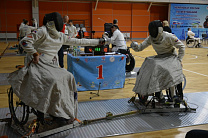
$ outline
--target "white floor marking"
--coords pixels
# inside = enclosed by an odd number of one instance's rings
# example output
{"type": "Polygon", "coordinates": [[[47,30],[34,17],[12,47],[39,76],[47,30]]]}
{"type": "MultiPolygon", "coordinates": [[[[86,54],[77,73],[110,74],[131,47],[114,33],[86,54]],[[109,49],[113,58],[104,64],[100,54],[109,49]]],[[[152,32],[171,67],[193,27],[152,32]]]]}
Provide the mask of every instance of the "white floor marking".
{"type": "Polygon", "coordinates": [[[192,71],[185,69],[182,70],[186,71],[196,74],[203,76],[208,77],[208,75],[206,75],[192,71]]]}
{"type": "Polygon", "coordinates": [[[188,65],[199,64],[208,64],[208,63],[183,63],[184,65],[188,65]]]}

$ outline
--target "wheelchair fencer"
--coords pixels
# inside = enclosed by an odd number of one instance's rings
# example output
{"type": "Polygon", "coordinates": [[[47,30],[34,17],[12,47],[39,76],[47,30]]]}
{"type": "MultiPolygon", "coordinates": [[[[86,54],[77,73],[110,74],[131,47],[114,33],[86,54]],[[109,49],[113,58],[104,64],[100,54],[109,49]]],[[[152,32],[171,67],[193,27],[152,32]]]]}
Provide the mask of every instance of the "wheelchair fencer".
{"type": "Polygon", "coordinates": [[[112,46],[112,51],[118,53],[120,53],[126,55],[126,64],[125,69],[126,67],[126,72],[130,72],[134,69],[135,65],[135,60],[133,56],[130,51],[130,47],[128,47],[126,46],[126,42],[123,35],[118,28],[118,26],[116,25],[112,25],[111,30],[113,34],[109,39],[109,34],[106,32],[104,33],[102,37],[105,39],[108,45],[111,43],[111,44],[115,46],[113,48],[112,46]]]}
{"type": "MultiPolygon", "coordinates": [[[[186,46],[189,48],[194,48],[192,47],[199,48],[203,47],[200,42],[200,39],[198,38],[191,38],[189,35],[186,39],[186,46]]],[[[193,33],[192,31],[191,33],[193,33]]]]}
{"type": "Polygon", "coordinates": [[[60,32],[63,27],[63,20],[60,14],[56,12],[52,13],[46,14],[43,20],[43,26],[36,31],[29,34],[20,41],[20,45],[27,53],[26,57],[25,66],[18,70],[12,73],[8,77],[8,81],[11,87],[8,91],[9,102],[9,106],[12,119],[12,124],[16,126],[20,126],[22,133],[23,130],[23,135],[28,132],[28,122],[30,128],[32,124],[32,133],[38,133],[47,127],[51,128],[52,127],[51,123],[53,123],[55,128],[59,127],[73,124],[76,120],[79,122],[77,118],[77,109],[78,105],[76,83],[74,77],[71,73],[64,69],[59,67],[57,54],[62,45],[87,46],[93,46],[102,45],[105,43],[105,39],[102,38],[98,39],[83,39],[71,38],[67,36],[60,32]],[[32,117],[32,123],[30,115],[32,113],[36,115],[32,117]],[[13,98],[18,99],[17,101],[13,98]]]}
{"type": "Polygon", "coordinates": [[[138,52],[143,50],[149,46],[152,45],[157,54],[156,56],[147,57],[141,67],[137,76],[135,86],[133,90],[136,94],[136,95],[129,100],[129,102],[135,102],[137,94],[138,95],[139,99],[139,103],[146,106],[151,102],[153,107],[155,107],[155,102],[162,104],[169,102],[169,103],[173,103],[176,108],[183,100],[183,93],[182,84],[184,77],[182,70],[182,64],[181,62],[184,55],[185,46],[176,36],[170,33],[163,32],[162,23],[158,20],[149,23],[148,29],[150,34],[140,45],[136,42],[131,42],[131,46],[134,51],[138,52]],[[162,90],[166,90],[167,98],[163,97],[162,90]],[[176,53],[175,48],[179,48],[178,54],[176,53]],[[148,96],[152,96],[152,99],[148,101],[148,96]]]}
{"type": "Polygon", "coordinates": [[[200,47],[200,43],[196,43],[196,40],[194,38],[190,38],[189,35],[186,40],[186,46],[189,48],[197,47],[195,48],[200,47]]]}

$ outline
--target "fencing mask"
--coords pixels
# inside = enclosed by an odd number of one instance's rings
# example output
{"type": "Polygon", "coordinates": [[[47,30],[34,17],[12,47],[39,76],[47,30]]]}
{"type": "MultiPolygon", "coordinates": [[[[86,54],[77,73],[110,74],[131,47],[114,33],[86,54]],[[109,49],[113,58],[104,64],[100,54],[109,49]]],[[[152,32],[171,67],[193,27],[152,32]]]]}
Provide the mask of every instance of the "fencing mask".
{"type": "Polygon", "coordinates": [[[156,38],[157,38],[157,36],[161,34],[163,31],[163,26],[160,20],[157,20],[150,22],[148,28],[149,32],[151,37],[156,38]]]}
{"type": "Polygon", "coordinates": [[[54,21],[55,25],[57,31],[61,31],[63,28],[63,20],[61,15],[57,12],[52,12],[54,13],[45,14],[43,21],[43,25],[46,25],[48,23],[46,22],[53,21],[54,21]]]}

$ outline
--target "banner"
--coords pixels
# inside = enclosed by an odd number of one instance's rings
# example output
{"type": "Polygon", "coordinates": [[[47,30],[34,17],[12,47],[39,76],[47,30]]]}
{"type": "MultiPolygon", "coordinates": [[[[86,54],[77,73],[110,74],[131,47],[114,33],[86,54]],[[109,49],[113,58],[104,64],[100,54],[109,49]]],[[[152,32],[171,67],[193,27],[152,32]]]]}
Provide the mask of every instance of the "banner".
{"type": "Polygon", "coordinates": [[[186,4],[171,4],[170,13],[170,28],[171,28],[173,33],[180,39],[182,39],[184,40],[187,35],[187,29],[189,28],[193,28],[192,31],[197,35],[194,37],[202,37],[202,34],[207,34],[208,32],[208,5],[187,4],[186,4]]]}
{"type": "Polygon", "coordinates": [[[126,56],[124,55],[115,55],[95,56],[81,56],[75,57],[68,53],[67,58],[67,70],[73,74],[74,75],[77,86],[78,91],[83,91],[96,90],[101,89],[99,90],[108,89],[123,88],[125,81],[125,74],[126,56]]]}

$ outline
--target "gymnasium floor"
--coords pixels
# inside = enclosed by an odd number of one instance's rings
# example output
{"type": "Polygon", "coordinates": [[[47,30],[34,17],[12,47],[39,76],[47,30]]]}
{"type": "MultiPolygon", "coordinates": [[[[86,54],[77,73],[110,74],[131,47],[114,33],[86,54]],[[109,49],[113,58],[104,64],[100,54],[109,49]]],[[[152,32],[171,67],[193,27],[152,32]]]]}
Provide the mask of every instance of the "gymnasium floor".
{"type": "MultiPolygon", "coordinates": [[[[185,53],[183,60],[183,71],[186,77],[187,81],[186,87],[184,93],[204,92],[208,92],[208,55],[207,57],[208,51],[208,44],[203,44],[204,48],[186,48],[185,53]]],[[[89,99],[91,96],[89,91],[83,92],[79,92],[78,100],[81,101],[102,100],[111,99],[129,98],[133,96],[134,93],[132,92],[133,86],[134,88],[135,79],[126,79],[125,86],[123,89],[103,90],[100,91],[100,97],[94,97],[93,99],[89,99]]],[[[9,42],[8,44],[0,41],[0,54],[4,52],[5,54],[1,57],[0,62],[0,73],[9,73],[16,70],[15,66],[23,64],[24,58],[23,56],[15,56],[15,50],[9,50],[10,47],[18,42],[9,42]]],[[[204,129],[208,130],[208,124],[204,125],[201,125],[181,128],[177,128],[173,129],[157,131],[142,133],[128,135],[118,136],[116,137],[134,137],[149,138],[153,137],[155,138],[160,137],[177,138],[184,137],[187,131],[194,129],[204,129]]],[[[140,67],[144,60],[146,56],[151,56],[156,54],[151,46],[141,52],[134,52],[132,49],[131,51],[135,58],[136,62],[136,67],[140,67]]],[[[10,86],[8,85],[0,85],[0,108],[8,107],[7,90],[10,86]]],[[[67,66],[66,55],[64,59],[65,65],[65,69],[67,66]]],[[[127,42],[127,46],[129,46],[131,42],[127,42]]]]}

